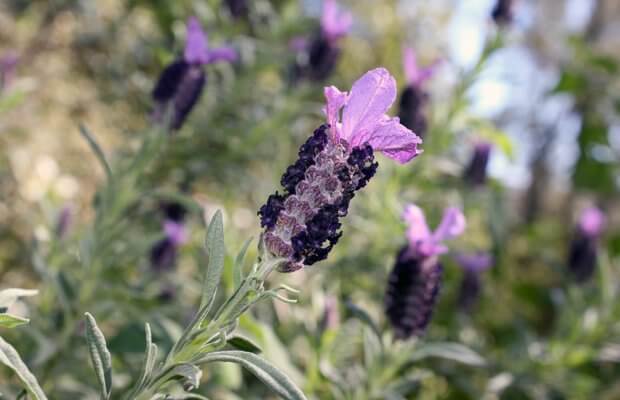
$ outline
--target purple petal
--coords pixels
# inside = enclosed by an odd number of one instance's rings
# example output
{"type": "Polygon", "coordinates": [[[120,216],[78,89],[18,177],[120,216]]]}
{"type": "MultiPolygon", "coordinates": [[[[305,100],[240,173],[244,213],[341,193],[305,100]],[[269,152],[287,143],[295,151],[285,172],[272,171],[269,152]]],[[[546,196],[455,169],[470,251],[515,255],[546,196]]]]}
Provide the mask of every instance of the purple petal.
{"type": "Polygon", "coordinates": [[[473,253],[471,254],[459,254],[455,256],[455,259],[462,268],[467,271],[479,273],[487,269],[492,266],[493,262],[493,258],[490,254],[486,253],[473,253]]]}
{"type": "Polygon", "coordinates": [[[303,36],[299,36],[292,38],[289,42],[289,49],[293,50],[295,52],[300,52],[304,51],[309,47],[309,43],[308,38],[307,38],[303,36]]]}
{"type": "Polygon", "coordinates": [[[207,59],[206,64],[214,63],[219,61],[232,62],[236,61],[238,56],[236,51],[231,47],[224,46],[226,47],[222,47],[207,51],[207,59]]]}
{"type": "Polygon", "coordinates": [[[387,157],[391,158],[400,163],[404,164],[422,152],[418,147],[423,141],[410,130],[401,124],[398,118],[391,118],[385,117],[381,123],[371,132],[364,131],[360,134],[354,137],[351,142],[351,146],[358,146],[364,143],[369,143],[374,150],[383,152],[387,157]]]}
{"type": "Polygon", "coordinates": [[[208,61],[208,42],[206,33],[202,29],[199,20],[195,17],[190,17],[187,24],[187,32],[186,45],[184,53],[185,62],[197,64],[206,64],[208,61]]]}
{"type": "Polygon", "coordinates": [[[421,241],[425,241],[431,237],[431,233],[426,221],[423,211],[417,206],[413,204],[408,204],[403,213],[402,217],[408,226],[407,233],[407,237],[410,244],[413,245],[421,241]]]}
{"type": "Polygon", "coordinates": [[[439,242],[452,239],[462,234],[466,226],[466,221],[462,212],[458,209],[454,207],[450,207],[445,209],[441,223],[435,231],[433,235],[434,239],[439,242]]]}
{"type": "Polygon", "coordinates": [[[170,220],[166,220],[164,224],[164,230],[166,237],[170,239],[173,244],[178,245],[185,243],[187,240],[187,234],[184,225],[180,223],[170,220]]]}
{"type": "Polygon", "coordinates": [[[326,115],[327,119],[333,137],[337,142],[340,138],[339,115],[341,110],[346,103],[348,95],[347,92],[342,92],[334,86],[324,87],[324,94],[326,98],[327,105],[324,111],[326,115]]]}
{"type": "Polygon", "coordinates": [[[324,33],[328,40],[336,40],[345,35],[349,30],[352,24],[352,15],[349,13],[339,13],[337,5],[335,0],[324,0],[323,11],[321,18],[321,26],[324,33]]]}
{"type": "Polygon", "coordinates": [[[594,237],[600,235],[606,223],[606,216],[599,208],[595,207],[587,207],[582,213],[579,220],[579,229],[585,234],[589,236],[594,237]]]}
{"type": "Polygon", "coordinates": [[[367,135],[375,130],[378,124],[384,120],[384,114],[392,104],[396,98],[397,93],[395,80],[385,68],[378,68],[368,72],[355,82],[352,88],[346,105],[343,112],[343,117],[342,138],[351,144],[359,141],[354,138],[359,135],[367,135]]]}
{"type": "Polygon", "coordinates": [[[416,85],[419,74],[416,57],[414,50],[410,47],[403,47],[403,66],[404,72],[408,85],[416,85]]]}

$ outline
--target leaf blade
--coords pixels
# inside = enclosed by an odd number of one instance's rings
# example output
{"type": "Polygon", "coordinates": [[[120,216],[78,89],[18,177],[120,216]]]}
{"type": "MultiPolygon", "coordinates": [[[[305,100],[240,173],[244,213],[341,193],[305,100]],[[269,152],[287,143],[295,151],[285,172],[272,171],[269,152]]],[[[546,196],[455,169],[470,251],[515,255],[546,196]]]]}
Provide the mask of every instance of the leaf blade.
{"type": "Polygon", "coordinates": [[[86,337],[92,363],[102,390],[102,398],[106,400],[110,398],[112,382],[111,355],[107,348],[107,346],[104,335],[98,327],[94,318],[90,313],[85,313],[86,323],[86,337]]]}
{"type": "Polygon", "coordinates": [[[47,400],[46,396],[39,384],[36,378],[31,372],[21,358],[16,350],[0,336],[0,363],[2,363],[13,370],[18,376],[21,381],[26,385],[26,388],[35,400],[47,400]]]}
{"type": "Polygon", "coordinates": [[[203,291],[200,309],[208,304],[212,303],[215,297],[222,275],[224,264],[225,255],[224,234],[222,213],[219,209],[212,218],[207,231],[207,236],[205,245],[208,258],[207,268],[203,286],[203,291]]]}

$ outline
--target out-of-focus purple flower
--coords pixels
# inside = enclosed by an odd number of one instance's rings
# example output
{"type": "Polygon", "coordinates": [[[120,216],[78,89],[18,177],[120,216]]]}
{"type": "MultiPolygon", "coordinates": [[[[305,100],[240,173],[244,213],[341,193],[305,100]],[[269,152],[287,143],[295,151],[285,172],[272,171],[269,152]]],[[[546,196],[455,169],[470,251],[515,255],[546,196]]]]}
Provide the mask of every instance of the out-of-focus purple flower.
{"type": "Polygon", "coordinates": [[[513,18],[513,12],[514,0],[497,0],[497,1],[492,11],[491,15],[493,19],[497,25],[506,25],[512,22],[513,18]]]}
{"type": "Polygon", "coordinates": [[[183,57],[176,60],[166,67],[162,73],[153,91],[153,98],[156,104],[153,116],[154,120],[161,123],[168,117],[166,113],[171,105],[172,108],[169,127],[173,130],[179,129],[201,96],[206,80],[206,76],[203,66],[220,61],[232,62],[236,60],[237,54],[232,48],[228,47],[209,49],[207,35],[202,29],[197,18],[193,17],[188,20],[186,44],[183,57]]]}
{"type": "Polygon", "coordinates": [[[428,99],[428,95],[423,86],[424,82],[432,76],[439,63],[439,60],[425,68],[420,68],[417,63],[415,53],[413,49],[409,47],[403,47],[403,65],[405,74],[407,81],[407,85],[401,94],[400,99],[399,116],[402,124],[413,131],[423,139],[427,129],[427,121],[424,109],[428,99]]]}
{"type": "Polygon", "coordinates": [[[249,14],[249,8],[246,0],[225,0],[225,3],[232,17],[236,19],[247,18],[249,14]]]}
{"type": "Polygon", "coordinates": [[[0,90],[2,90],[9,86],[11,82],[14,78],[15,73],[19,60],[19,58],[15,52],[10,52],[0,57],[0,90]]]}
{"type": "Polygon", "coordinates": [[[375,173],[378,165],[374,160],[374,151],[381,151],[387,156],[401,163],[406,163],[421,152],[417,146],[422,142],[415,134],[400,124],[397,118],[391,118],[385,114],[396,98],[396,82],[386,69],[379,68],[368,72],[355,82],[350,93],[340,91],[333,86],[325,88],[327,125],[320,126],[299,150],[299,158],[282,176],[281,183],[285,190],[283,194],[274,193],[260,209],[261,224],[265,229],[263,237],[267,249],[276,256],[289,259],[281,271],[290,272],[325,259],[341,235],[339,219],[347,214],[350,201],[358,190],[365,186],[375,173]]]}
{"type": "Polygon", "coordinates": [[[319,326],[319,331],[323,332],[327,330],[335,329],[338,325],[340,320],[340,316],[338,306],[338,301],[336,297],[332,296],[327,296],[325,299],[324,309],[322,317],[319,326]]]}
{"type": "Polygon", "coordinates": [[[469,184],[475,186],[481,186],[485,184],[487,179],[487,167],[490,157],[492,146],[490,143],[483,141],[479,141],[475,146],[471,160],[464,172],[464,180],[469,184]]]}
{"type": "Polygon", "coordinates": [[[60,239],[65,238],[68,233],[72,223],[73,219],[73,210],[71,206],[67,205],[61,209],[56,222],[56,230],[55,228],[56,236],[60,239]]]}
{"type": "Polygon", "coordinates": [[[458,302],[460,308],[465,311],[470,311],[478,299],[482,290],[482,283],[480,278],[480,274],[492,266],[493,260],[492,256],[487,253],[474,253],[470,254],[459,254],[454,258],[464,271],[460,287],[458,302]]]}
{"type": "Polygon", "coordinates": [[[442,267],[437,256],[448,251],[442,242],[453,238],[459,235],[464,231],[466,223],[463,215],[457,208],[449,208],[445,210],[442,220],[435,232],[431,232],[426,223],[424,215],[421,209],[414,205],[408,205],[402,215],[408,225],[407,236],[408,244],[400,250],[394,267],[389,276],[385,297],[385,312],[394,330],[396,338],[401,339],[422,335],[430,322],[441,284],[442,276],[442,267]]]}
{"type": "Polygon", "coordinates": [[[583,283],[587,281],[593,276],[598,260],[598,239],[602,232],[606,223],[606,218],[602,211],[595,207],[589,207],[584,210],[580,216],[569,250],[568,261],[569,271],[578,282],[583,283]]]}
{"type": "Polygon", "coordinates": [[[151,250],[150,258],[152,268],[159,272],[170,269],[174,266],[177,256],[178,248],[187,241],[187,233],[184,225],[184,221],[186,212],[185,208],[179,203],[170,203],[163,206],[165,217],[163,224],[164,237],[155,244],[151,250]]]}
{"type": "Polygon", "coordinates": [[[338,41],[345,36],[349,31],[353,21],[352,14],[339,11],[335,0],[324,0],[320,29],[311,40],[302,47],[301,42],[297,38],[295,49],[299,52],[305,51],[307,57],[302,58],[302,62],[298,61],[294,67],[295,79],[303,77],[319,81],[324,80],[330,76],[337,64],[341,52],[338,41]]]}

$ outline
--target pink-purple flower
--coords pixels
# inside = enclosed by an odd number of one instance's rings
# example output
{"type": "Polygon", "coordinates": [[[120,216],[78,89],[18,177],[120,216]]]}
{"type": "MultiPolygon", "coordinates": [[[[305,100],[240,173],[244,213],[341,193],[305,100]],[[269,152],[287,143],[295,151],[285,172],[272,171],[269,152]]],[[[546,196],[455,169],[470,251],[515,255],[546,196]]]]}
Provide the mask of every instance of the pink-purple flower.
{"type": "Polygon", "coordinates": [[[385,68],[378,68],[364,74],[353,86],[350,92],[343,92],[332,86],[325,88],[327,124],[319,127],[300,149],[298,160],[286,170],[280,181],[286,192],[272,194],[260,210],[261,224],[265,229],[263,237],[267,250],[274,255],[288,260],[282,271],[290,272],[325,259],[341,235],[339,219],[347,214],[350,201],[358,190],[365,186],[375,173],[378,165],[374,159],[374,151],[381,151],[387,156],[401,163],[409,161],[422,152],[417,148],[421,141],[415,134],[400,124],[398,118],[389,117],[386,112],[395,100],[397,86],[394,79],[385,68]]]}
{"type": "Polygon", "coordinates": [[[156,104],[153,116],[154,120],[161,123],[166,118],[168,109],[172,107],[169,124],[170,128],[174,130],[179,129],[201,96],[206,80],[206,76],[203,66],[220,61],[232,62],[238,58],[236,52],[230,47],[209,48],[207,35],[203,30],[197,18],[192,17],[188,20],[186,44],[182,57],[174,61],[164,69],[153,91],[153,98],[156,104]]]}
{"type": "Polygon", "coordinates": [[[439,226],[432,233],[427,224],[423,211],[416,205],[410,204],[404,209],[403,218],[408,225],[407,236],[409,247],[408,253],[411,257],[418,258],[426,258],[446,253],[448,249],[443,242],[450,240],[462,234],[466,226],[465,218],[461,211],[457,208],[453,207],[446,208],[439,226]]]}
{"type": "Polygon", "coordinates": [[[350,13],[339,10],[336,0],[324,0],[321,18],[321,30],[325,38],[330,42],[334,42],[343,37],[348,33],[352,25],[353,21],[352,15],[350,13]]]}
{"type": "Polygon", "coordinates": [[[579,230],[586,236],[594,238],[600,236],[606,224],[607,219],[605,215],[598,207],[591,206],[584,209],[581,214],[579,218],[578,225],[579,230]]]}
{"type": "Polygon", "coordinates": [[[474,253],[462,253],[455,256],[457,263],[463,270],[463,276],[461,282],[458,298],[458,305],[463,311],[470,312],[479,298],[482,291],[482,286],[481,273],[493,266],[493,257],[489,254],[485,252],[476,252],[474,253]]]}
{"type": "Polygon", "coordinates": [[[592,206],[583,210],[580,216],[570,245],[567,263],[570,273],[578,282],[582,283],[588,281],[594,274],[598,260],[598,241],[606,225],[607,219],[603,211],[596,207],[592,206]]]}

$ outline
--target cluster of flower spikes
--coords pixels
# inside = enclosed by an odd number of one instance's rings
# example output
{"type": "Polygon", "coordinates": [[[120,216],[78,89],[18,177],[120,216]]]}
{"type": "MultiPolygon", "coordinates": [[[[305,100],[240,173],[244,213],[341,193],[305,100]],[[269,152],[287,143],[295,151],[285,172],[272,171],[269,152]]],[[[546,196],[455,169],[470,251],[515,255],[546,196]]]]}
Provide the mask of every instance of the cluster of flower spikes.
{"type": "Polygon", "coordinates": [[[234,50],[228,47],[209,49],[206,33],[202,29],[199,22],[196,18],[190,18],[187,24],[187,41],[183,56],[175,60],[164,69],[152,93],[155,104],[155,109],[153,113],[153,119],[159,123],[166,122],[169,117],[168,126],[171,130],[179,130],[189,114],[198,101],[204,89],[206,76],[203,66],[219,61],[233,61],[237,58],[234,50]],[[171,104],[171,116],[167,115],[168,109],[171,104]]]}
{"type": "Polygon", "coordinates": [[[258,212],[264,229],[263,240],[267,251],[277,257],[284,258],[288,261],[280,267],[280,271],[290,272],[325,259],[342,234],[340,218],[346,216],[350,202],[357,190],[363,188],[376,172],[378,165],[374,158],[374,151],[382,151],[386,156],[405,164],[421,152],[417,147],[422,142],[415,134],[400,124],[398,118],[391,118],[385,114],[396,99],[396,82],[386,69],[378,68],[368,72],[355,82],[350,93],[340,91],[333,86],[325,88],[327,124],[320,126],[300,149],[298,160],[286,170],[281,180],[284,192],[272,194],[258,212]]]}
{"type": "Polygon", "coordinates": [[[403,216],[409,225],[407,234],[409,243],[399,251],[394,267],[389,276],[385,295],[384,306],[387,318],[392,326],[396,339],[406,339],[412,336],[421,336],[425,331],[431,319],[441,286],[443,269],[437,255],[447,252],[447,248],[441,242],[455,237],[463,232],[465,225],[465,218],[458,209],[452,208],[446,209],[441,223],[434,233],[429,231],[423,213],[416,205],[408,205],[403,216]]]}
{"type": "Polygon", "coordinates": [[[330,145],[328,134],[329,125],[321,125],[300,148],[298,160],[286,170],[281,179],[281,184],[285,190],[283,194],[271,195],[266,204],[260,208],[261,225],[267,230],[264,236],[264,242],[280,256],[292,259],[283,269],[288,272],[296,270],[305,265],[310,265],[325,259],[342,234],[339,219],[347,215],[350,202],[356,191],[364,187],[376,172],[378,165],[375,161],[372,147],[366,144],[348,151],[345,144],[330,145]]]}

